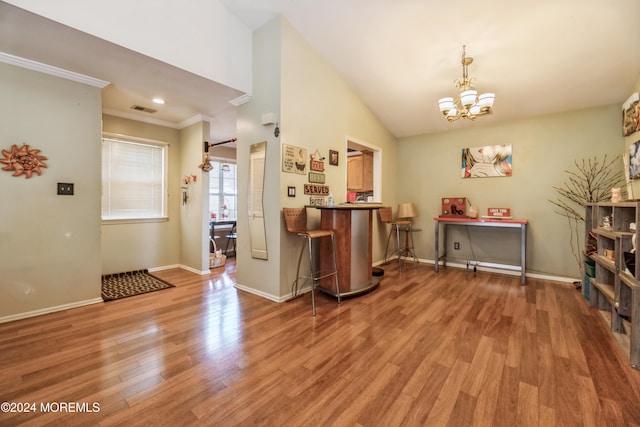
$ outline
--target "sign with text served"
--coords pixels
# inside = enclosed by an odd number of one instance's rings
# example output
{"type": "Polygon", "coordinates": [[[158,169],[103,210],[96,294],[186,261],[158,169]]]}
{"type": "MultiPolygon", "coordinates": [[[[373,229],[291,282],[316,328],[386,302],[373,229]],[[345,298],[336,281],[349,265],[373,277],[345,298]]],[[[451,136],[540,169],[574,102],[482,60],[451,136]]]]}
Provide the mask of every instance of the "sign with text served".
{"type": "Polygon", "coordinates": [[[317,195],[328,196],[329,194],[329,186],[327,185],[313,184],[304,184],[304,194],[307,195],[317,195]]]}

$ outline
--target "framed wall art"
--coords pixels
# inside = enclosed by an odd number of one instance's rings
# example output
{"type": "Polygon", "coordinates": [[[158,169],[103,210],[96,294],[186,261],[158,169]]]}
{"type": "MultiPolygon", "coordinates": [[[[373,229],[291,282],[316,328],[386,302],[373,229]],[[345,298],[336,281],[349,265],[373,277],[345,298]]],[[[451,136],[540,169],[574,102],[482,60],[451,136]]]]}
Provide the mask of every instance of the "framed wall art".
{"type": "Polygon", "coordinates": [[[623,136],[628,136],[640,130],[640,93],[636,92],[629,97],[622,107],[622,116],[623,136]]]}
{"type": "Polygon", "coordinates": [[[339,164],[339,152],[334,150],[329,150],[329,164],[334,166],[338,166],[339,164]]]}
{"type": "Polygon", "coordinates": [[[640,179],[640,140],[628,146],[630,147],[628,148],[629,152],[629,178],[634,180],[636,179],[640,179]]]}
{"type": "Polygon", "coordinates": [[[307,151],[305,148],[284,144],[282,146],[282,171],[284,172],[300,174],[306,174],[306,165],[307,151]]]}
{"type": "Polygon", "coordinates": [[[512,145],[492,145],[486,146],[462,149],[461,178],[467,178],[496,177],[506,177],[512,175],[512,145]]]}

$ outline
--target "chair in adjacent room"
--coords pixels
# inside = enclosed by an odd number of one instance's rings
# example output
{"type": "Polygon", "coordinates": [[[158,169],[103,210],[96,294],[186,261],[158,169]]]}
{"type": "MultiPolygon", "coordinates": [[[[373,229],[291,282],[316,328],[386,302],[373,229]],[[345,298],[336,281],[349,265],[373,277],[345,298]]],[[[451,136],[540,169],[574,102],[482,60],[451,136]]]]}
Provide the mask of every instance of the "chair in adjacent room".
{"type": "Polygon", "coordinates": [[[315,317],[316,312],[315,303],[315,288],[320,280],[333,276],[335,281],[336,293],[339,305],[341,301],[338,279],[336,252],[335,243],[335,234],[333,230],[324,230],[320,229],[312,230],[307,229],[307,217],[306,208],[283,208],[283,212],[288,232],[296,234],[306,239],[301,249],[297,266],[295,283],[295,287],[300,279],[310,279],[311,283],[312,312],[315,317]],[[333,261],[333,270],[323,271],[316,267],[314,260],[316,257],[314,252],[313,243],[314,239],[320,239],[323,238],[330,238],[333,261]],[[311,277],[300,277],[300,269],[302,257],[305,250],[305,245],[308,249],[311,277]]]}
{"type": "Polygon", "coordinates": [[[231,229],[230,234],[226,235],[227,241],[224,253],[226,255],[228,255],[229,247],[230,242],[233,242],[233,254],[235,257],[236,249],[236,241],[237,237],[236,228],[236,222],[234,221],[231,229]]]}

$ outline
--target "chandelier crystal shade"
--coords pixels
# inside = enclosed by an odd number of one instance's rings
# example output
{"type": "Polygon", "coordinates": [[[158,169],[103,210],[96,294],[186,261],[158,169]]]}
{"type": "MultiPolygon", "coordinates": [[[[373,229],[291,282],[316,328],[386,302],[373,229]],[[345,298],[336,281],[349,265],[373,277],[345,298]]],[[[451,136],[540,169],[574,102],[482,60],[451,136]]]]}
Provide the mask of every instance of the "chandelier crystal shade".
{"type": "Polygon", "coordinates": [[[472,120],[481,115],[491,114],[495,97],[495,93],[486,93],[479,95],[472,84],[477,79],[468,77],[468,65],[473,62],[473,58],[466,56],[466,46],[463,46],[462,62],[463,74],[462,79],[455,80],[454,85],[458,88],[459,94],[455,99],[452,97],[446,97],[439,100],[439,108],[448,121],[454,121],[462,117],[472,120]]]}

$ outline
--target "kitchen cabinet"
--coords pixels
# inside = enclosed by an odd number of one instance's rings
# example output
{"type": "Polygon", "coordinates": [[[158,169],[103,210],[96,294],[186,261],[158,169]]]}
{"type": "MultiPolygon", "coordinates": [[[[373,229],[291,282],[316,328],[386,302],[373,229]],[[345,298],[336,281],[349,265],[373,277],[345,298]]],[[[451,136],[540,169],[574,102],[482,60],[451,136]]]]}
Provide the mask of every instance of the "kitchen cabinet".
{"type": "Polygon", "coordinates": [[[347,191],[364,192],[368,192],[373,191],[373,153],[366,151],[360,154],[349,156],[347,158],[347,191]]]}

